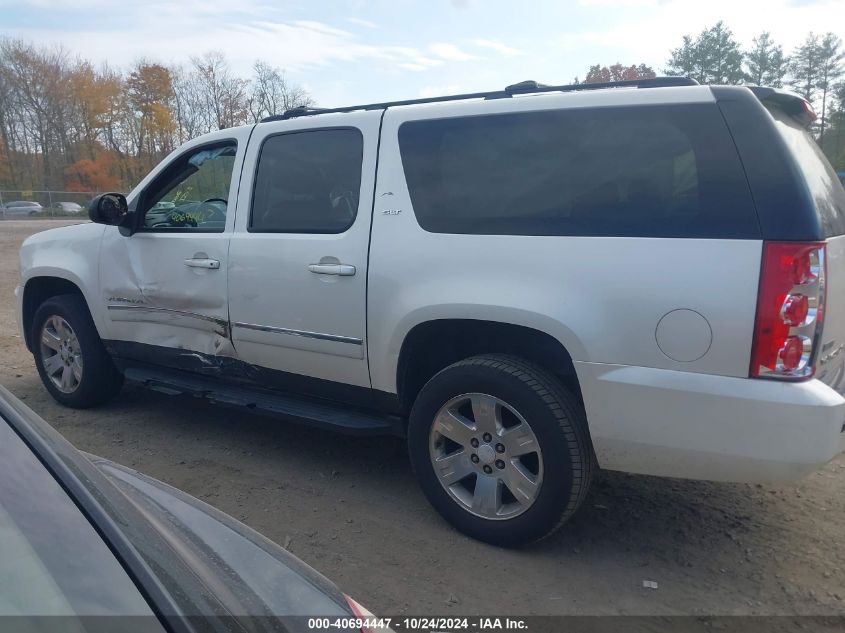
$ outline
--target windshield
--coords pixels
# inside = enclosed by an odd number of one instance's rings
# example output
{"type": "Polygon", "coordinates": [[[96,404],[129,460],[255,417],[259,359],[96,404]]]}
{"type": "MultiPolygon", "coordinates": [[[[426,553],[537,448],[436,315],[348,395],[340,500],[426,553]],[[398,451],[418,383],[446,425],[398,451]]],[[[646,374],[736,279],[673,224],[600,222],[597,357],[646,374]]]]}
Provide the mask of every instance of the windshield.
{"type": "MultiPolygon", "coordinates": [[[[99,535],[67,494],[4,420],[0,419],[0,616],[38,616],[153,615],[148,605],[99,535]]],[[[67,630],[73,630],[72,621],[67,621],[67,630]]]]}
{"type": "Polygon", "coordinates": [[[786,143],[804,178],[809,194],[814,202],[825,238],[845,234],[845,192],[839,178],[810,132],[791,117],[779,109],[772,109],[771,112],[776,122],[776,126],[782,138],[786,143]]]}

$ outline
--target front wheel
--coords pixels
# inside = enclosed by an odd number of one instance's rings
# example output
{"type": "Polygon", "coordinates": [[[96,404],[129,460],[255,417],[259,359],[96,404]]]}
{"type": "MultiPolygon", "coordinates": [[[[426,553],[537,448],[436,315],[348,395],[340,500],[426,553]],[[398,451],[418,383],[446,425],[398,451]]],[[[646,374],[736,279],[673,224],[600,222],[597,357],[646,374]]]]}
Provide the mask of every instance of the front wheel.
{"type": "Polygon", "coordinates": [[[423,387],[411,411],[408,433],[409,450],[414,470],[428,500],[453,526],[470,536],[500,546],[519,545],[538,540],[552,533],[576,511],[588,492],[594,460],[581,401],[545,370],[519,358],[501,355],[483,355],[460,361],[439,372],[423,387]]]}
{"type": "Polygon", "coordinates": [[[31,337],[33,353],[37,369],[43,383],[52,396],[60,403],[73,408],[88,408],[104,402],[116,395],[123,383],[123,376],[114,365],[104,347],[82,297],[70,294],[51,297],[36,310],[32,324],[31,337]]]}

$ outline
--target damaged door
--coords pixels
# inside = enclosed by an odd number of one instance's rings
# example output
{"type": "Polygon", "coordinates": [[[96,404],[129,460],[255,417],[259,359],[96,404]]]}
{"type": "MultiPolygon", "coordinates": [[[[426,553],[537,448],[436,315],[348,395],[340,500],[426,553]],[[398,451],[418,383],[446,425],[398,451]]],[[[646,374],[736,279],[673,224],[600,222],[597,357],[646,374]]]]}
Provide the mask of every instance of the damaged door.
{"type": "Polygon", "coordinates": [[[239,192],[238,217],[231,243],[229,277],[232,332],[239,358],[251,365],[273,370],[262,375],[277,378],[279,385],[304,393],[304,377],[369,389],[370,385],[366,353],[366,300],[367,260],[379,126],[382,110],[297,118],[262,124],[254,132],[244,164],[244,185],[239,192]]]}
{"type": "Polygon", "coordinates": [[[133,194],[130,205],[137,215],[137,232],[127,238],[114,227],[107,228],[103,240],[100,263],[101,298],[109,327],[108,344],[114,354],[121,357],[184,369],[218,369],[218,358],[232,356],[227,299],[227,261],[229,241],[233,227],[237,182],[250,128],[225,131],[219,140],[189,146],[165,161],[133,194]]]}

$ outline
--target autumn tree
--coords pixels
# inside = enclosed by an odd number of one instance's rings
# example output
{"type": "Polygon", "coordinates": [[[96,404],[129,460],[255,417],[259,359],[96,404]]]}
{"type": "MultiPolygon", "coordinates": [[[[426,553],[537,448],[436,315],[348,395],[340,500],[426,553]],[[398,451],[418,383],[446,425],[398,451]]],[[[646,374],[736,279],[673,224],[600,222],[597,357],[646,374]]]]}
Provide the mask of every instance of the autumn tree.
{"type": "Polygon", "coordinates": [[[652,68],[644,64],[624,66],[618,62],[610,66],[593,65],[589,69],[585,79],[583,83],[604,83],[614,81],[623,81],[655,78],[656,74],[652,68]]]}
{"type": "Polygon", "coordinates": [[[139,167],[143,170],[149,169],[162,155],[172,149],[172,136],[174,125],[168,105],[173,94],[171,72],[161,64],[139,61],[125,80],[126,95],[135,115],[134,127],[135,153],[140,163],[139,167]]]}
{"type": "Polygon", "coordinates": [[[688,76],[704,84],[737,84],[742,82],[744,78],[742,67],[743,54],[731,31],[723,22],[719,21],[713,26],[705,29],[694,39],[688,35],[684,36],[681,47],[672,50],[665,73],[672,76],[688,76]]]}
{"type": "Polygon", "coordinates": [[[769,32],[764,32],[753,39],[753,45],[745,54],[745,77],[748,82],[758,85],[781,88],[787,71],[787,60],[784,55],[782,47],[774,43],[769,32]]]}

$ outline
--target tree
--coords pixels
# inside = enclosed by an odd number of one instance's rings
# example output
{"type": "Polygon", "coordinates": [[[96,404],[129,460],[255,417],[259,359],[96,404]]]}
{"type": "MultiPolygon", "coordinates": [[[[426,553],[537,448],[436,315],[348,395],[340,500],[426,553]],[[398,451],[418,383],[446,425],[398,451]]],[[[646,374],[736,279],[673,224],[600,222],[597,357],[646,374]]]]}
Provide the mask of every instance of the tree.
{"type": "Polygon", "coordinates": [[[804,43],[794,50],[790,57],[789,70],[791,77],[790,85],[809,101],[813,101],[816,94],[821,63],[821,57],[819,37],[811,32],[807,36],[804,43]]]}
{"type": "Polygon", "coordinates": [[[222,52],[212,51],[201,56],[191,58],[198,80],[198,86],[200,93],[200,103],[203,108],[207,123],[212,123],[218,130],[246,123],[248,113],[246,93],[248,82],[238,77],[234,76],[222,52]]]}
{"type": "Polygon", "coordinates": [[[822,100],[819,143],[823,145],[826,126],[826,119],[828,104],[828,98],[835,82],[843,76],[843,59],[845,59],[845,53],[842,49],[842,39],[829,32],[822,39],[819,45],[819,53],[820,65],[817,86],[821,93],[822,100]]]}
{"type": "Polygon", "coordinates": [[[742,67],[743,55],[731,31],[723,22],[719,21],[713,26],[705,29],[694,39],[688,35],[683,37],[682,46],[672,51],[665,73],[673,76],[688,76],[704,84],[737,84],[742,82],[744,78],[742,67]]]}
{"type": "Polygon", "coordinates": [[[604,83],[614,81],[621,81],[656,78],[656,74],[652,68],[644,64],[624,66],[618,62],[609,67],[597,65],[591,66],[583,83],[604,83]]]}
{"type": "Polygon", "coordinates": [[[820,141],[821,146],[834,168],[840,171],[845,171],[845,81],[834,86],[831,93],[832,94],[828,132],[820,141]]]}
{"type": "Polygon", "coordinates": [[[781,88],[787,71],[787,60],[784,56],[782,47],[774,43],[769,32],[764,32],[754,38],[752,48],[745,53],[745,78],[752,84],[781,88]]]}
{"type": "Polygon", "coordinates": [[[287,82],[280,70],[258,61],[256,86],[232,72],[222,54],[211,52],[193,59],[191,65],[169,67],[154,61],[140,60],[124,71],[104,65],[98,68],[60,47],[40,47],[26,41],[0,36],[0,189],[28,190],[65,189],[77,191],[103,189],[127,190],[142,177],[177,144],[216,129],[245,123],[261,109],[268,113],[296,105],[308,105],[314,102],[303,88],[287,82]]]}
{"type": "Polygon", "coordinates": [[[136,156],[140,159],[146,155],[147,161],[140,161],[139,167],[143,170],[147,169],[163,154],[172,149],[172,135],[174,124],[167,106],[172,96],[172,78],[168,69],[159,64],[142,61],[137,63],[126,79],[125,86],[129,102],[136,116],[135,134],[136,142],[136,156]]]}
{"type": "Polygon", "coordinates": [[[308,107],[314,105],[314,101],[303,87],[288,82],[285,77],[283,71],[259,60],[255,62],[253,69],[254,73],[251,83],[251,89],[247,104],[253,121],[258,122],[264,117],[282,113],[289,109],[301,106],[308,107]]]}

